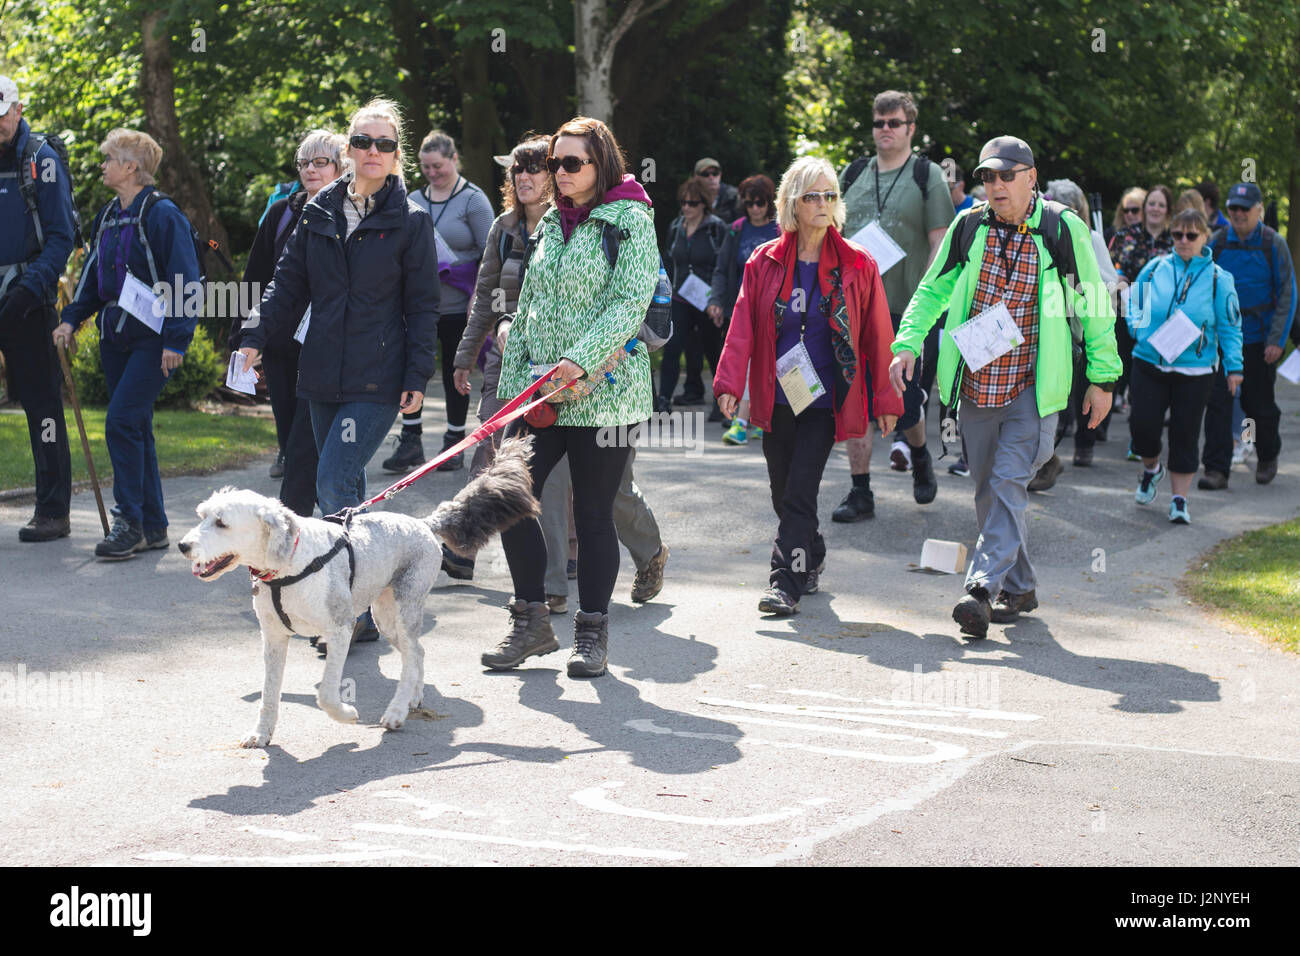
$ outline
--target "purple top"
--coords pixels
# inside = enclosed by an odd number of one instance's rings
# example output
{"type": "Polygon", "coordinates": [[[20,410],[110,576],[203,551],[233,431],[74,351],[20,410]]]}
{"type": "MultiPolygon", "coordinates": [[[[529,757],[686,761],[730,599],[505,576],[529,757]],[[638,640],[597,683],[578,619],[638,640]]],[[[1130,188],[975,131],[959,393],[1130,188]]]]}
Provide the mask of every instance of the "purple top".
{"type": "MultiPolygon", "coordinates": [[[[819,408],[832,408],[830,386],[835,370],[835,361],[828,318],[821,311],[822,296],[818,279],[818,263],[798,260],[796,264],[795,289],[791,308],[782,324],[776,345],[776,354],[778,358],[799,343],[801,333],[815,369],[824,387],[823,393],[808,407],[819,408]],[[800,298],[806,306],[806,310],[796,310],[800,298]]],[[[775,398],[778,403],[790,405],[783,390],[778,383],[775,398]]]]}

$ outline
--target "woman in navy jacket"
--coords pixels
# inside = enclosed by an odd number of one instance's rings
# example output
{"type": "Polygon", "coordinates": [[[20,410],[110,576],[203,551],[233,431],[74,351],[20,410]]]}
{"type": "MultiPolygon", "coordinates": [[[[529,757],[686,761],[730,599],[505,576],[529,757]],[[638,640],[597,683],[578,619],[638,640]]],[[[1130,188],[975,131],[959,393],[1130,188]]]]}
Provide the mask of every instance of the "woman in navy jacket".
{"type": "MultiPolygon", "coordinates": [[[[317,495],[322,514],[329,515],[360,503],[366,496],[365,467],[386,436],[399,410],[412,411],[421,406],[425,384],[432,372],[440,290],[432,219],[409,200],[400,172],[402,124],[395,103],[373,100],[351,117],[345,175],[322,189],[305,207],[260,304],[246,323],[240,350],[251,368],[265,342],[292,321],[301,344],[297,395],[310,403],[312,426],[320,458],[317,470],[317,495]],[[311,313],[298,320],[308,305],[311,313]]],[[[353,640],[377,638],[368,613],[360,619],[353,640]]]]}
{"type": "Polygon", "coordinates": [[[110,132],[100,148],[104,154],[102,182],[118,195],[98,212],[94,224],[92,249],[84,264],[74,301],[63,310],[61,322],[52,335],[57,343],[67,344],[83,321],[99,312],[100,354],[110,396],[104,435],[113,466],[114,524],[108,536],[95,549],[96,556],[108,560],[128,559],[138,551],[168,547],[162,490],[152,430],[153,405],[173,370],[181,365],[198,321],[193,309],[173,307],[186,299],[186,284],[199,282],[200,269],[189,220],[171,199],[149,200],[163,149],[146,133],[118,128],[110,132]],[[129,313],[118,304],[129,275],[154,291],[168,290],[157,311],[144,307],[145,318],[129,313]],[[162,325],[157,331],[145,319],[162,325]]]}

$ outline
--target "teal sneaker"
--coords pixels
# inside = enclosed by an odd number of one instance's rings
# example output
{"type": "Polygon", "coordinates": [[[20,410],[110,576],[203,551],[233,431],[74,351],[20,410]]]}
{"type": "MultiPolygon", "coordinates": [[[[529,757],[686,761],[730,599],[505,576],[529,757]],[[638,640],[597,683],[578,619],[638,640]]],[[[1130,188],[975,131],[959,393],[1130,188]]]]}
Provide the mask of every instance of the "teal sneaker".
{"type": "Polygon", "coordinates": [[[1178,497],[1174,497],[1171,503],[1169,514],[1169,522],[1186,525],[1190,525],[1190,517],[1185,499],[1178,497]]]}
{"type": "Polygon", "coordinates": [[[763,435],[763,430],[761,427],[751,426],[749,430],[749,437],[751,440],[756,439],[761,439],[763,435]]]}
{"type": "Polygon", "coordinates": [[[1126,456],[1126,460],[1132,462],[1141,460],[1141,458],[1134,452],[1130,443],[1126,456]]]}
{"type": "Polygon", "coordinates": [[[1158,464],[1156,472],[1149,472],[1144,469],[1141,477],[1139,486],[1135,494],[1136,504],[1145,505],[1150,503],[1154,500],[1158,483],[1162,480],[1166,473],[1163,464],[1158,464]]]}
{"type": "Polygon", "coordinates": [[[733,420],[732,424],[724,433],[722,437],[724,442],[729,445],[739,446],[747,444],[749,439],[749,430],[747,426],[738,421],[733,420]]]}

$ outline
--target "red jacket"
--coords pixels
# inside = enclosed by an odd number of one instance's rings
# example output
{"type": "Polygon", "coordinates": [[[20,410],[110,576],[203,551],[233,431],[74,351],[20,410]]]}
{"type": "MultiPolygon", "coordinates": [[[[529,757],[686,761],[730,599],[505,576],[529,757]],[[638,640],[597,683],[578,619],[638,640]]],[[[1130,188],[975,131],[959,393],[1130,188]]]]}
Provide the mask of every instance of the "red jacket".
{"type": "MultiPolygon", "coordinates": [[[[770,429],[776,390],[775,367],[776,330],[774,306],[786,274],[781,256],[785,243],[798,241],[795,233],[787,233],[758,247],[746,264],[741,287],[713,384],[714,397],[724,394],[743,395],[747,365],[749,371],[750,423],[765,429],[770,429]]],[[[873,416],[903,415],[903,403],[888,382],[888,367],[893,358],[890,349],[894,334],[878,267],[870,255],[860,247],[841,239],[856,256],[845,264],[842,276],[857,370],[845,403],[834,415],[837,441],[865,436],[868,420],[866,387],[873,385],[873,416]]]]}

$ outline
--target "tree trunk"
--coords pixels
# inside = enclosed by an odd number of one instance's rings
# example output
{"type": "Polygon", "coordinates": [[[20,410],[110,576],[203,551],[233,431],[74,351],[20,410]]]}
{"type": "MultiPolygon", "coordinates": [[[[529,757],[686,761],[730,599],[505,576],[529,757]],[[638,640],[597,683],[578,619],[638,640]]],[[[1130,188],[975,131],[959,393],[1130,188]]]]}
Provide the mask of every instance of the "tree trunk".
{"type": "Polygon", "coordinates": [[[399,88],[408,108],[408,146],[417,151],[419,141],[431,129],[429,87],[428,78],[424,76],[424,44],[421,36],[420,17],[413,0],[389,0],[399,88]]]}
{"type": "Polygon", "coordinates": [[[579,114],[612,123],[614,107],[611,79],[613,44],[609,41],[607,0],[574,0],[575,32],[575,53],[577,108],[579,114]]]}
{"type": "MultiPolygon", "coordinates": [[[[157,175],[159,188],[172,196],[204,240],[216,240],[225,251],[229,245],[226,230],[217,217],[201,172],[191,160],[181,139],[175,105],[173,63],[171,55],[169,34],[163,22],[165,11],[158,9],[146,13],[142,26],[142,57],[139,83],[147,130],[163,148],[163,160],[157,175]]],[[[207,264],[209,272],[222,268],[214,256],[207,264]]]]}
{"type": "Polygon", "coordinates": [[[494,202],[497,195],[497,167],[493,159],[493,143],[505,139],[488,75],[489,57],[494,55],[486,42],[473,42],[460,48],[462,71],[462,134],[459,146],[461,175],[484,191],[494,202]]]}

